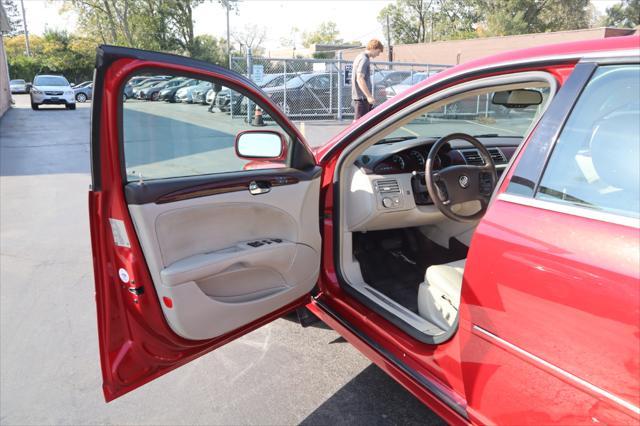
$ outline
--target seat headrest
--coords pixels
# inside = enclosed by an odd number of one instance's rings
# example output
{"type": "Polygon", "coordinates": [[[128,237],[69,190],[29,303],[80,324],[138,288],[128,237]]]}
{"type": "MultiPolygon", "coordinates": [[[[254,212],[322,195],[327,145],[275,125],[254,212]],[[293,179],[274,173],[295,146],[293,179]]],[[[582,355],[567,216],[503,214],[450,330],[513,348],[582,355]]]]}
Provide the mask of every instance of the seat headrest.
{"type": "Polygon", "coordinates": [[[592,132],[590,143],[591,157],[594,168],[602,181],[612,186],[638,194],[640,190],[640,111],[632,110],[633,111],[614,112],[598,122],[592,132]]]}

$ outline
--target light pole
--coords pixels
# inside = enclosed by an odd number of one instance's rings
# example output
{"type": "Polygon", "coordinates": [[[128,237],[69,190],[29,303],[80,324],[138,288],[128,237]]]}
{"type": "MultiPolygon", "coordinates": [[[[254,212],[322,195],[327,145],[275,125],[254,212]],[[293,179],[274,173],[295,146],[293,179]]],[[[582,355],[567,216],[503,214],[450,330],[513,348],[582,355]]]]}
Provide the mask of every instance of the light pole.
{"type": "Polygon", "coordinates": [[[226,20],[227,48],[228,64],[230,70],[232,66],[231,50],[230,39],[230,18],[231,2],[234,2],[238,0],[219,0],[221,4],[225,7],[226,11],[226,20]]]}
{"type": "Polygon", "coordinates": [[[28,32],[27,23],[24,5],[24,0],[21,0],[22,15],[24,28],[25,37],[26,53],[27,56],[31,56],[30,47],[29,36],[28,32]]]}

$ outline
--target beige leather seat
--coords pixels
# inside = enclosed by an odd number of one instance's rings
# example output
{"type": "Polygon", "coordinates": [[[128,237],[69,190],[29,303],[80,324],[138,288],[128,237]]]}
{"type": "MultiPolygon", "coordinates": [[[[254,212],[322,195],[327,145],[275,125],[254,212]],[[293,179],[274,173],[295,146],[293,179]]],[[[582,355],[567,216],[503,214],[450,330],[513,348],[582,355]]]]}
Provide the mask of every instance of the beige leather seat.
{"type": "Polygon", "coordinates": [[[425,276],[425,281],[419,285],[418,302],[418,310],[420,316],[436,325],[446,331],[449,331],[457,318],[462,286],[463,275],[466,259],[464,259],[446,264],[430,266],[427,270],[425,276]]]}

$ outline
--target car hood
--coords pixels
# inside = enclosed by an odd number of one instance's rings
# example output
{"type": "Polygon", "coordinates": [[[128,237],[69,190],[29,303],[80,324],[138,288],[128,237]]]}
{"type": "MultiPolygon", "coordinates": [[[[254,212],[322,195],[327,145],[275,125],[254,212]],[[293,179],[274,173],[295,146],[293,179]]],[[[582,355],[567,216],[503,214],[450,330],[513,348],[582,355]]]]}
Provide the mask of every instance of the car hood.
{"type": "Polygon", "coordinates": [[[43,91],[72,91],[72,88],[69,86],[32,86],[32,89],[43,91]]]}

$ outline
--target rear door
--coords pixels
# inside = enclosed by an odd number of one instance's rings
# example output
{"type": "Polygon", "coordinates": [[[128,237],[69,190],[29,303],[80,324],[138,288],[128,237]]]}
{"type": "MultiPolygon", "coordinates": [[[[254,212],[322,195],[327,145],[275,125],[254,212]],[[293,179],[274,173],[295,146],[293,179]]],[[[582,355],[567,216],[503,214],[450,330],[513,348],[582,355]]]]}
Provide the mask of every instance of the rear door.
{"type": "Polygon", "coordinates": [[[102,45],[98,50],[92,118],[92,185],[89,203],[103,387],[107,402],[250,331],[307,302],[318,276],[320,263],[319,202],[320,170],[297,130],[251,81],[226,69],[184,57],[102,45]],[[263,127],[254,126],[242,118],[221,112],[211,113],[204,106],[123,99],[124,86],[132,79],[143,75],[181,77],[219,84],[237,96],[246,97],[251,112],[258,108],[265,112],[263,127]],[[280,149],[273,152],[273,140],[280,149]]]}
{"type": "Polygon", "coordinates": [[[512,168],[495,200],[475,231],[465,268],[460,317],[461,362],[468,409],[473,421],[488,424],[638,424],[640,417],[640,326],[640,249],[639,245],[640,211],[640,66],[636,56],[580,62],[555,98],[512,168]]]}

